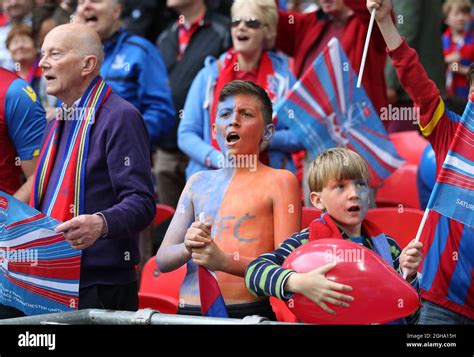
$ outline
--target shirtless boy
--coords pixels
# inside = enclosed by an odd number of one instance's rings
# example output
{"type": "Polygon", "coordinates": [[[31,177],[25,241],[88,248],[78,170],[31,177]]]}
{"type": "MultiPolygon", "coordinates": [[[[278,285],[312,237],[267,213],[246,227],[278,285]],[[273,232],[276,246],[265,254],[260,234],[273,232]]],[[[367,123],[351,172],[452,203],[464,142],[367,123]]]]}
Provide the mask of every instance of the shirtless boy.
{"type": "Polygon", "coordinates": [[[224,86],[220,94],[213,132],[226,159],[218,170],[199,172],[190,178],[181,196],[176,213],[157,253],[157,263],[160,270],[166,273],[187,263],[187,273],[180,291],[180,306],[178,313],[193,315],[201,315],[197,265],[201,265],[215,272],[230,318],[237,318],[255,314],[275,319],[268,298],[255,297],[245,288],[244,275],[247,264],[260,254],[274,250],[287,236],[300,229],[301,208],[298,183],[294,175],[288,171],[273,169],[261,163],[257,158],[261,145],[270,140],[274,130],[272,122],[272,104],[265,91],[254,83],[245,81],[232,81],[224,86]],[[205,215],[205,224],[198,221],[201,214],[205,215]]]}

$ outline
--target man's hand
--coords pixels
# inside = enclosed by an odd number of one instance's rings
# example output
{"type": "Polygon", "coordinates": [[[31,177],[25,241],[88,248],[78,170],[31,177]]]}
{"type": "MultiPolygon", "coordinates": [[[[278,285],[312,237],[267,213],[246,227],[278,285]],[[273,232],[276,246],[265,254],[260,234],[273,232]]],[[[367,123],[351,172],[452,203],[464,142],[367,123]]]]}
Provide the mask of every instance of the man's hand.
{"type": "Polygon", "coordinates": [[[326,279],[325,274],[337,265],[335,261],[326,265],[306,273],[294,273],[286,280],[284,290],[296,293],[300,293],[317,304],[325,311],[331,314],[335,314],[335,311],[328,307],[325,303],[330,303],[337,306],[345,307],[349,307],[349,304],[340,300],[350,301],[350,302],[354,301],[354,297],[334,291],[334,290],[345,291],[352,291],[352,287],[334,282],[326,279]]]}
{"type": "Polygon", "coordinates": [[[379,23],[390,18],[390,16],[392,8],[392,0],[367,0],[366,5],[370,13],[371,11],[372,13],[372,9],[376,8],[376,13],[375,20],[379,23]]]}
{"type": "Polygon", "coordinates": [[[73,249],[84,249],[94,244],[96,240],[104,234],[105,230],[105,223],[103,219],[100,215],[90,215],[86,214],[84,215],[80,215],[70,220],[63,223],[56,227],[56,233],[64,232],[65,239],[70,244],[73,249]]]}
{"type": "Polygon", "coordinates": [[[407,280],[412,280],[416,274],[422,259],[422,255],[421,251],[420,251],[423,245],[420,241],[415,243],[415,240],[412,240],[402,251],[400,255],[399,261],[400,265],[400,269],[403,273],[407,273],[407,280]]]}
{"type": "Polygon", "coordinates": [[[199,221],[195,221],[188,229],[185,236],[184,244],[190,255],[193,251],[194,248],[201,248],[208,244],[212,243],[211,228],[213,226],[206,224],[202,223],[199,221]]]}

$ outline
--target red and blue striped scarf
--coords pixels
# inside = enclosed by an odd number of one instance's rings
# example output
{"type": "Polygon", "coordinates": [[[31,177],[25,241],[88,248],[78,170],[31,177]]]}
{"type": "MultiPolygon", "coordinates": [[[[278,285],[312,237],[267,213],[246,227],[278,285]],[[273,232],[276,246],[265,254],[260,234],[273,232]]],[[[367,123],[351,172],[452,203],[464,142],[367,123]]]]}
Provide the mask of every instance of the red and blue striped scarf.
{"type": "Polygon", "coordinates": [[[111,92],[110,88],[99,75],[91,83],[83,95],[77,108],[74,112],[73,122],[68,133],[64,157],[57,163],[60,167],[59,174],[55,180],[50,182],[51,174],[55,163],[58,148],[64,125],[64,120],[56,119],[45,139],[39,158],[35,176],[33,190],[30,201],[30,205],[39,209],[45,196],[46,190],[49,185],[53,185],[49,202],[44,202],[44,213],[63,222],[84,213],[84,193],[85,171],[89,147],[90,131],[100,109],[111,92]]]}

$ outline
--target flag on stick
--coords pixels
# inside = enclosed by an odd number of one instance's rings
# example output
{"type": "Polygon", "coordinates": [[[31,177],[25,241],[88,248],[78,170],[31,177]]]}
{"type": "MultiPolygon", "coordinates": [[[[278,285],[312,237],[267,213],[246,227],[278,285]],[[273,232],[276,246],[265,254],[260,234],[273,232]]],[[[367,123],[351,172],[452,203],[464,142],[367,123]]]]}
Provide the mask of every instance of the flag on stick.
{"type": "Polygon", "coordinates": [[[349,61],[337,39],[333,38],[311,66],[275,108],[276,117],[295,134],[306,149],[311,158],[315,158],[319,153],[333,147],[340,146],[345,146],[359,153],[367,162],[371,175],[371,181],[374,186],[380,185],[384,179],[404,163],[398,154],[372,104],[368,98],[363,88],[356,88],[357,77],[352,69],[349,61]]]}
{"type": "Polygon", "coordinates": [[[442,167],[437,177],[435,186],[432,192],[427,208],[434,210],[443,215],[458,221],[470,227],[474,226],[474,121],[474,105],[472,101],[469,101],[459,123],[458,127],[442,167]]]}

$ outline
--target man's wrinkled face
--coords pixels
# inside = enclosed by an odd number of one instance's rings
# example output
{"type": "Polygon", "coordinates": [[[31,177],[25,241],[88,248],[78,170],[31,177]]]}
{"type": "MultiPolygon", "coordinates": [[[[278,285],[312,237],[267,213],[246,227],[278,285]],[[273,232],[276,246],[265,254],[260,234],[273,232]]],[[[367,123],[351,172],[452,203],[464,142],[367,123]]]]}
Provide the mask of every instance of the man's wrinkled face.
{"type": "Polygon", "coordinates": [[[121,7],[117,0],[79,0],[76,12],[76,16],[75,18],[78,23],[82,23],[87,25],[94,29],[99,35],[102,41],[106,40],[111,37],[116,29],[117,25],[120,21],[121,11],[121,7]]]}
{"type": "Polygon", "coordinates": [[[46,82],[46,91],[49,95],[53,95],[62,100],[67,99],[71,89],[75,87],[80,79],[83,67],[83,58],[73,48],[72,42],[67,33],[53,30],[46,37],[43,44],[41,52],[41,59],[39,65],[42,69],[46,82]]]}

